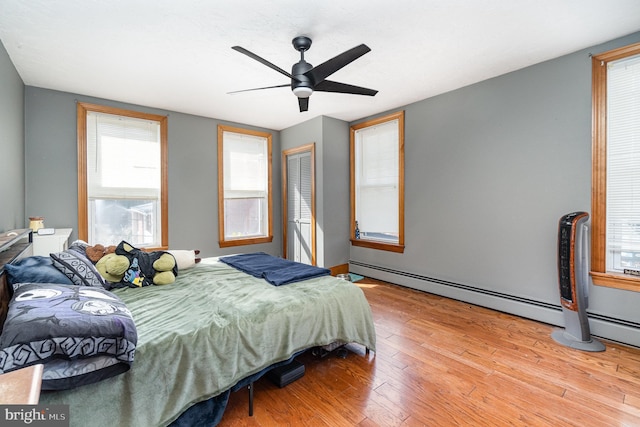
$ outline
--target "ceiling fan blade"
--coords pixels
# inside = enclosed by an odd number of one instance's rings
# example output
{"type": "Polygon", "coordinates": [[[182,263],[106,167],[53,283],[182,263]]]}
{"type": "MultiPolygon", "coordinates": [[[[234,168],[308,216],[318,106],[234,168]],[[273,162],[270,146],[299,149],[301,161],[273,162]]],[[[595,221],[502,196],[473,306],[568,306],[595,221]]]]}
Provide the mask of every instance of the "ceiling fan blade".
{"type": "Polygon", "coordinates": [[[314,91],[327,92],[332,92],[352,94],[373,96],[377,94],[377,90],[356,86],[338,82],[327,80],[325,80],[314,86],[314,91]]]}
{"type": "Polygon", "coordinates": [[[342,53],[333,58],[328,60],[306,72],[304,74],[312,79],[316,84],[321,82],[326,78],[335,72],[357,59],[371,50],[368,46],[362,44],[342,53]]]}
{"type": "Polygon", "coordinates": [[[239,46],[233,46],[232,49],[244,54],[257,61],[294,80],[299,80],[294,77],[288,72],[284,70],[270,62],[255,54],[239,46]]]}
{"type": "Polygon", "coordinates": [[[309,110],[308,109],[309,98],[298,98],[300,112],[304,112],[309,110]]]}
{"type": "Polygon", "coordinates": [[[227,94],[234,94],[244,92],[260,90],[267,89],[285,87],[289,87],[292,85],[288,84],[281,84],[283,85],[279,85],[264,87],[256,88],[240,90],[237,91],[227,92],[227,94]]]}

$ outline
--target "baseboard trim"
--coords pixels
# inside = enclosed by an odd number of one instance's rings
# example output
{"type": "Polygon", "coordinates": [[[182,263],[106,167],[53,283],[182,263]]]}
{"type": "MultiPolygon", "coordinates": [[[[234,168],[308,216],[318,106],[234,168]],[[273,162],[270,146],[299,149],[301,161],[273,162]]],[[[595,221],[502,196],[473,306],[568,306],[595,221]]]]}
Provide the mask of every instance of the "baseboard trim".
{"type": "MultiPolygon", "coordinates": [[[[564,327],[564,320],[560,304],[555,304],[479,288],[468,285],[412,273],[350,260],[349,265],[349,271],[361,275],[426,292],[515,315],[539,321],[560,327],[564,327]]],[[[633,346],[640,347],[640,324],[621,319],[588,312],[591,335],[633,346]]]]}

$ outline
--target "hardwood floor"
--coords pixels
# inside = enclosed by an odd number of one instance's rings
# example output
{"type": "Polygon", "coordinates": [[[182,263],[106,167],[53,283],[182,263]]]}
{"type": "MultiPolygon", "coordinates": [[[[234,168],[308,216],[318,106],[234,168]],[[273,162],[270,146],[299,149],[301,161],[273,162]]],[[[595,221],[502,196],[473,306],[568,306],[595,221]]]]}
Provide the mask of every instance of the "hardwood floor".
{"type": "Polygon", "coordinates": [[[333,354],[321,359],[307,353],[297,358],[306,366],[305,376],[281,390],[264,377],[255,384],[254,416],[248,417],[248,391],[242,390],[232,394],[220,426],[453,426],[458,425],[469,426],[640,426],[640,349],[605,341],[607,351],[599,353],[584,352],[560,346],[550,337],[552,326],[433,295],[372,280],[366,279],[356,283],[362,288],[371,304],[377,332],[377,352],[366,355],[362,347],[352,344],[345,360],[333,354]]]}

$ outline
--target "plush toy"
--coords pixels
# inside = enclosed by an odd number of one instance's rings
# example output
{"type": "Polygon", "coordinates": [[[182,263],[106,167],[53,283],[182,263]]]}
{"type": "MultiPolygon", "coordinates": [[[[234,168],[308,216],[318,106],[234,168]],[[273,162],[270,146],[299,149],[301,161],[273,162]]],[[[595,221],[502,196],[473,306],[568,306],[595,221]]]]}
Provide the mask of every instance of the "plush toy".
{"type": "Polygon", "coordinates": [[[105,247],[101,244],[97,244],[93,246],[87,246],[85,249],[85,254],[87,258],[95,264],[104,256],[107,254],[115,252],[116,246],[111,246],[105,247]]]}
{"type": "Polygon", "coordinates": [[[120,283],[133,287],[149,286],[153,284],[158,285],[163,285],[173,283],[178,273],[178,270],[175,258],[169,252],[163,251],[146,252],[133,246],[123,240],[114,250],[117,255],[125,256],[129,261],[129,267],[125,273],[120,283]]]}
{"type": "Polygon", "coordinates": [[[129,267],[129,261],[127,257],[116,255],[115,252],[116,246],[108,246],[106,247],[100,244],[98,244],[91,246],[84,246],[84,252],[87,258],[93,263],[100,274],[109,283],[110,287],[117,287],[117,283],[121,282],[125,273],[129,267]]]}
{"type": "Polygon", "coordinates": [[[121,282],[130,266],[129,259],[124,256],[118,255],[114,253],[108,253],[100,258],[96,263],[95,266],[101,276],[111,283],[117,283],[121,282]]]}
{"type": "Polygon", "coordinates": [[[190,268],[194,266],[201,261],[201,258],[197,256],[200,254],[200,250],[168,250],[169,253],[173,255],[176,261],[177,265],[179,271],[190,268]]]}
{"type": "Polygon", "coordinates": [[[174,282],[178,271],[176,261],[174,257],[169,253],[164,252],[153,262],[152,266],[155,272],[153,275],[153,283],[157,285],[169,284],[174,282]]]}
{"type": "Polygon", "coordinates": [[[147,252],[134,247],[123,240],[118,246],[104,246],[99,244],[85,247],[85,254],[95,265],[97,270],[113,288],[122,287],[137,287],[154,285],[163,285],[173,283],[178,273],[178,268],[176,260],[172,254],[163,251],[147,252]]]}

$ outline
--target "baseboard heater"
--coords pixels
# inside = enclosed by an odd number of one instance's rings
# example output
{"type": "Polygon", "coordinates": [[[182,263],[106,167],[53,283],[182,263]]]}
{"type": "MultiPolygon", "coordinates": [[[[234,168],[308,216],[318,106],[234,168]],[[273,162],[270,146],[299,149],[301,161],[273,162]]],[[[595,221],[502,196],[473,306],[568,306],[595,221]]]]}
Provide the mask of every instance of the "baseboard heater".
{"type": "MultiPolygon", "coordinates": [[[[444,280],[414,273],[389,268],[365,263],[359,261],[349,260],[350,266],[355,266],[390,274],[405,277],[427,283],[436,284],[477,294],[516,302],[530,306],[543,308],[557,313],[560,320],[562,312],[562,306],[558,304],[554,304],[516,296],[499,292],[479,288],[464,284],[444,280]]],[[[588,312],[589,318],[598,321],[605,322],[610,324],[627,328],[640,328],[640,323],[634,322],[590,312],[588,312]]],[[[367,274],[368,277],[379,280],[388,281],[388,279],[381,277],[377,277],[372,274],[367,274]]],[[[464,301],[476,305],[483,305],[476,302],[470,301],[464,301]]],[[[446,297],[459,300],[464,299],[443,295],[446,297]]],[[[394,284],[407,287],[411,287],[402,284],[393,282],[394,284]]],[[[545,321],[536,317],[535,320],[545,321]]],[[[496,309],[493,306],[488,308],[496,309]]],[[[628,345],[635,345],[631,344],[624,342],[628,345]]],[[[546,323],[552,323],[547,320],[546,323]]]]}

